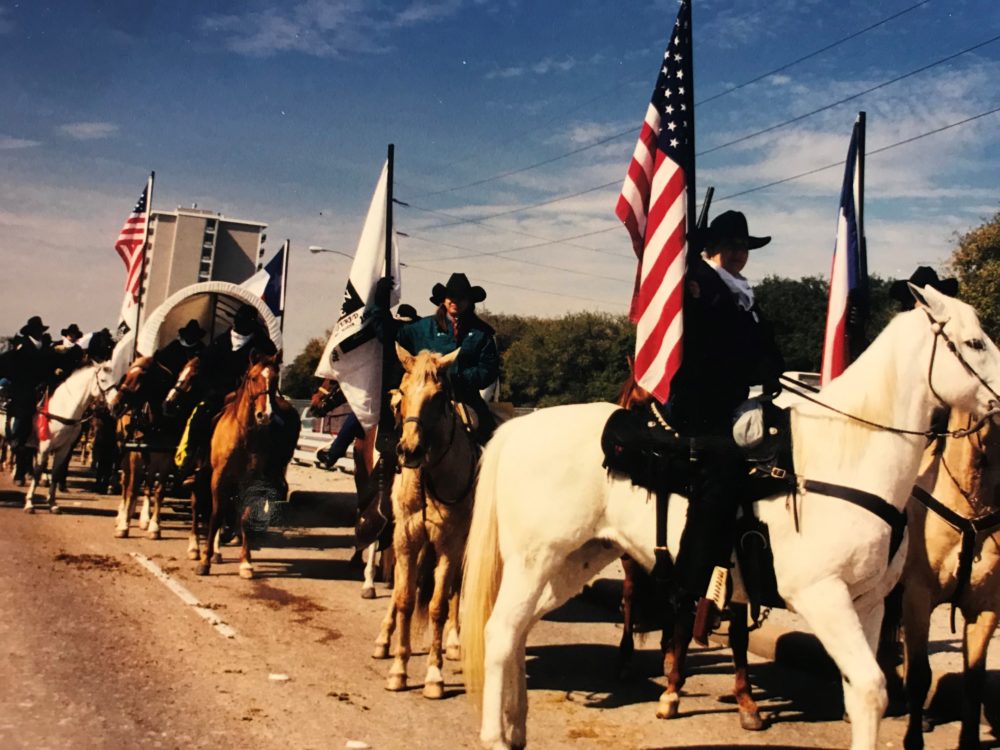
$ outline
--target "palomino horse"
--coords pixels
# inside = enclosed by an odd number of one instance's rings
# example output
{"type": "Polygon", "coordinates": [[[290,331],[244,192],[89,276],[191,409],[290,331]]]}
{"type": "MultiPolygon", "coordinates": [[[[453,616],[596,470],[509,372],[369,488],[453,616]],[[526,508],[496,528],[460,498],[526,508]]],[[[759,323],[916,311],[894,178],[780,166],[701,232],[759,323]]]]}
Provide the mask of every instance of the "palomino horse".
{"type": "MultiPolygon", "coordinates": [[[[250,524],[251,505],[242,504],[244,491],[254,482],[261,482],[275,492],[268,502],[278,502],[286,500],[288,489],[284,474],[295,450],[300,428],[300,418],[293,406],[278,393],[279,359],[276,355],[259,357],[255,355],[241,385],[229,396],[214,428],[211,441],[210,480],[212,507],[207,536],[207,546],[196,569],[198,575],[209,575],[217,535],[225,518],[238,516],[241,540],[240,577],[250,579],[254,576],[251,557],[250,524]]],[[[199,488],[204,482],[196,482],[196,494],[199,488]]]]}
{"type": "MultiPolygon", "coordinates": [[[[885,680],[873,655],[885,597],[900,575],[904,554],[891,555],[893,538],[902,535],[905,506],[918,471],[926,432],[939,398],[949,405],[986,413],[1000,400],[1000,352],[984,334],[971,307],[934,290],[911,287],[925,306],[897,316],[856,362],[818,394],[823,405],[806,402],[791,409],[797,491],[755,503],[756,513],[769,528],[779,591],[787,603],[805,618],[842,673],[845,706],[851,721],[852,750],[874,750],[886,701],[885,680]]],[[[467,546],[462,613],[463,671],[469,691],[482,693],[481,742],[489,749],[525,746],[527,707],[525,647],[529,629],[539,618],[577,593],[594,572],[625,552],[650,571],[655,561],[655,506],[647,492],[602,468],[601,430],[616,405],[587,404],[544,409],[501,426],[487,447],[481,463],[473,521],[467,546]]],[[[686,500],[675,496],[671,501],[668,548],[677,550],[686,500]]]]}
{"type": "MultiPolygon", "coordinates": [[[[928,656],[928,634],[931,611],[940,603],[951,602],[963,612],[964,687],[959,748],[969,750],[979,747],[979,730],[988,644],[997,626],[1000,603],[1000,429],[988,424],[982,431],[967,438],[942,437],[928,448],[914,495],[919,502],[911,502],[908,511],[909,548],[903,574],[903,616],[909,722],[904,744],[907,750],[922,749],[923,706],[932,680],[928,656]]],[[[948,426],[951,432],[970,427],[975,417],[953,409],[948,426]]]]}
{"type": "Polygon", "coordinates": [[[131,521],[139,495],[143,495],[139,526],[147,531],[149,538],[160,539],[160,516],[167,480],[174,470],[173,454],[184,424],[184,415],[176,413],[177,395],[189,390],[198,373],[200,360],[195,358],[188,362],[175,379],[171,380],[170,370],[148,356],[136,360],[125,375],[120,387],[120,395],[112,410],[118,417],[117,433],[122,450],[122,497],[116,519],[114,538],[128,538],[131,521]]]}
{"type": "MultiPolygon", "coordinates": [[[[399,448],[403,468],[394,481],[392,498],[395,521],[393,544],[396,559],[393,597],[375,642],[374,658],[387,658],[393,630],[398,630],[398,642],[385,688],[394,692],[407,688],[407,664],[411,651],[411,621],[418,592],[418,574],[434,561],[432,592],[428,612],[432,630],[423,694],[432,700],[443,697],[442,648],[445,620],[457,621],[457,596],[461,573],[461,562],[472,512],[472,498],[477,469],[478,447],[461,422],[454,405],[447,370],[457,358],[458,350],[444,356],[425,351],[414,357],[397,345],[397,352],[405,371],[397,400],[402,429],[399,448]]],[[[458,636],[453,625],[448,630],[449,642],[447,649],[449,657],[457,658],[458,636]]],[[[420,598],[426,599],[428,582],[421,577],[420,598]]]]}
{"type": "Polygon", "coordinates": [[[84,412],[95,401],[114,387],[110,382],[110,367],[104,363],[95,363],[77,370],[56,388],[48,400],[46,409],[38,414],[33,424],[34,436],[39,446],[33,468],[31,482],[25,497],[24,511],[34,513],[33,500],[39,480],[49,458],[52,458],[52,473],[48,490],[49,512],[58,513],[59,507],[56,502],[56,489],[65,478],[72,447],[81,430],[84,412]],[[47,420],[47,436],[39,433],[39,419],[47,420]]]}

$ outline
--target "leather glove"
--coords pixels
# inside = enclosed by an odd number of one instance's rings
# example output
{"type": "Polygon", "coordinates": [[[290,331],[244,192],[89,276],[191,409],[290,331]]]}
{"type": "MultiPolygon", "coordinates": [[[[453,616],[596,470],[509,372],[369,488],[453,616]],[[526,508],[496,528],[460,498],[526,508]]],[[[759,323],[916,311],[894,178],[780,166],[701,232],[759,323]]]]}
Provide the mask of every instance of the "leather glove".
{"type": "Polygon", "coordinates": [[[770,377],[765,379],[762,385],[762,396],[770,400],[772,400],[780,394],[782,390],[781,384],[777,377],[770,377]]]}
{"type": "Polygon", "coordinates": [[[376,283],[375,290],[376,299],[384,298],[389,299],[393,285],[393,278],[390,276],[380,278],[376,283]]]}

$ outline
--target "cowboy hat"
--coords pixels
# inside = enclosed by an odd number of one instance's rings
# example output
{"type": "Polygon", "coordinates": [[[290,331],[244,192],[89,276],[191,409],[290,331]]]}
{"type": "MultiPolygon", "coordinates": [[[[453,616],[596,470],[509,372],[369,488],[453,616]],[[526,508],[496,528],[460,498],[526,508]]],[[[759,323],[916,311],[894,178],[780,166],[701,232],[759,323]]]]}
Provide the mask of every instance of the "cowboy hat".
{"type": "Polygon", "coordinates": [[[485,300],[486,296],[485,290],[479,286],[472,286],[464,273],[453,273],[445,285],[437,283],[433,286],[430,301],[436,305],[440,305],[446,297],[454,300],[465,299],[475,303],[485,300]]]}
{"type": "Polygon", "coordinates": [[[29,336],[36,339],[40,339],[45,332],[50,328],[42,323],[41,317],[36,315],[30,317],[25,325],[20,330],[20,335],[29,336]]]}
{"type": "Polygon", "coordinates": [[[201,340],[204,336],[206,332],[200,325],[196,319],[190,319],[187,324],[178,330],[178,336],[183,342],[195,343],[201,340]]]}
{"type": "Polygon", "coordinates": [[[915,302],[914,298],[908,287],[908,283],[921,287],[929,286],[948,296],[957,297],[959,290],[958,280],[954,278],[939,278],[935,270],[927,266],[919,266],[908,280],[895,280],[889,288],[889,296],[901,304],[904,309],[913,309],[915,302]]]}
{"type": "Polygon", "coordinates": [[[396,319],[406,322],[412,322],[418,319],[419,316],[416,310],[413,306],[404,303],[398,306],[395,315],[396,319]]]}
{"type": "Polygon", "coordinates": [[[742,212],[730,210],[722,213],[715,217],[707,230],[699,230],[702,234],[704,245],[709,246],[715,246],[728,241],[745,241],[749,250],[756,249],[767,245],[771,240],[771,236],[757,237],[749,235],[747,220],[742,212]]]}
{"type": "Polygon", "coordinates": [[[61,331],[61,336],[70,338],[75,341],[82,337],[83,333],[76,323],[72,323],[61,331]]]}

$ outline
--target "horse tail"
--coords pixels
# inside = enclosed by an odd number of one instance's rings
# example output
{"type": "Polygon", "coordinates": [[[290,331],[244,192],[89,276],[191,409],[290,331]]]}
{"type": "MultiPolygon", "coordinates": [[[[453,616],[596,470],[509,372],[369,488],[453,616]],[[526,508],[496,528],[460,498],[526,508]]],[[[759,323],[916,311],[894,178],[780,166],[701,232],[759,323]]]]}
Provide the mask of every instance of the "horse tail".
{"type": "Polygon", "coordinates": [[[505,433],[501,427],[490,441],[482,457],[476,491],[473,515],[465,551],[464,574],[461,587],[460,630],[463,672],[467,693],[481,696],[484,678],[485,628],[497,597],[503,570],[503,564],[498,543],[497,502],[498,465],[505,433]]]}

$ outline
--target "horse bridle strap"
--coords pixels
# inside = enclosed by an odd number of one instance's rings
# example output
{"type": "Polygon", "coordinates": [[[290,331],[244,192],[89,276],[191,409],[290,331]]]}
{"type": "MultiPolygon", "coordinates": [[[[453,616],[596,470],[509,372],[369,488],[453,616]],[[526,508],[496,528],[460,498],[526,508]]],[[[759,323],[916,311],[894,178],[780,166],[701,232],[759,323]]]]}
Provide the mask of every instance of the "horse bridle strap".
{"type": "Polygon", "coordinates": [[[893,559],[902,542],[907,524],[906,514],[899,510],[879,496],[857,489],[840,485],[809,479],[803,479],[799,485],[803,490],[836,498],[848,502],[864,509],[877,516],[890,526],[891,531],[889,555],[889,562],[893,559]]]}
{"type": "Polygon", "coordinates": [[[976,542],[980,534],[990,533],[1000,528],[1000,510],[971,518],[966,518],[936,499],[928,492],[916,484],[912,489],[911,496],[939,516],[944,521],[962,536],[956,579],[956,588],[949,600],[952,604],[951,619],[952,632],[955,633],[955,611],[965,587],[971,579],[971,571],[974,558],[976,542]]]}

